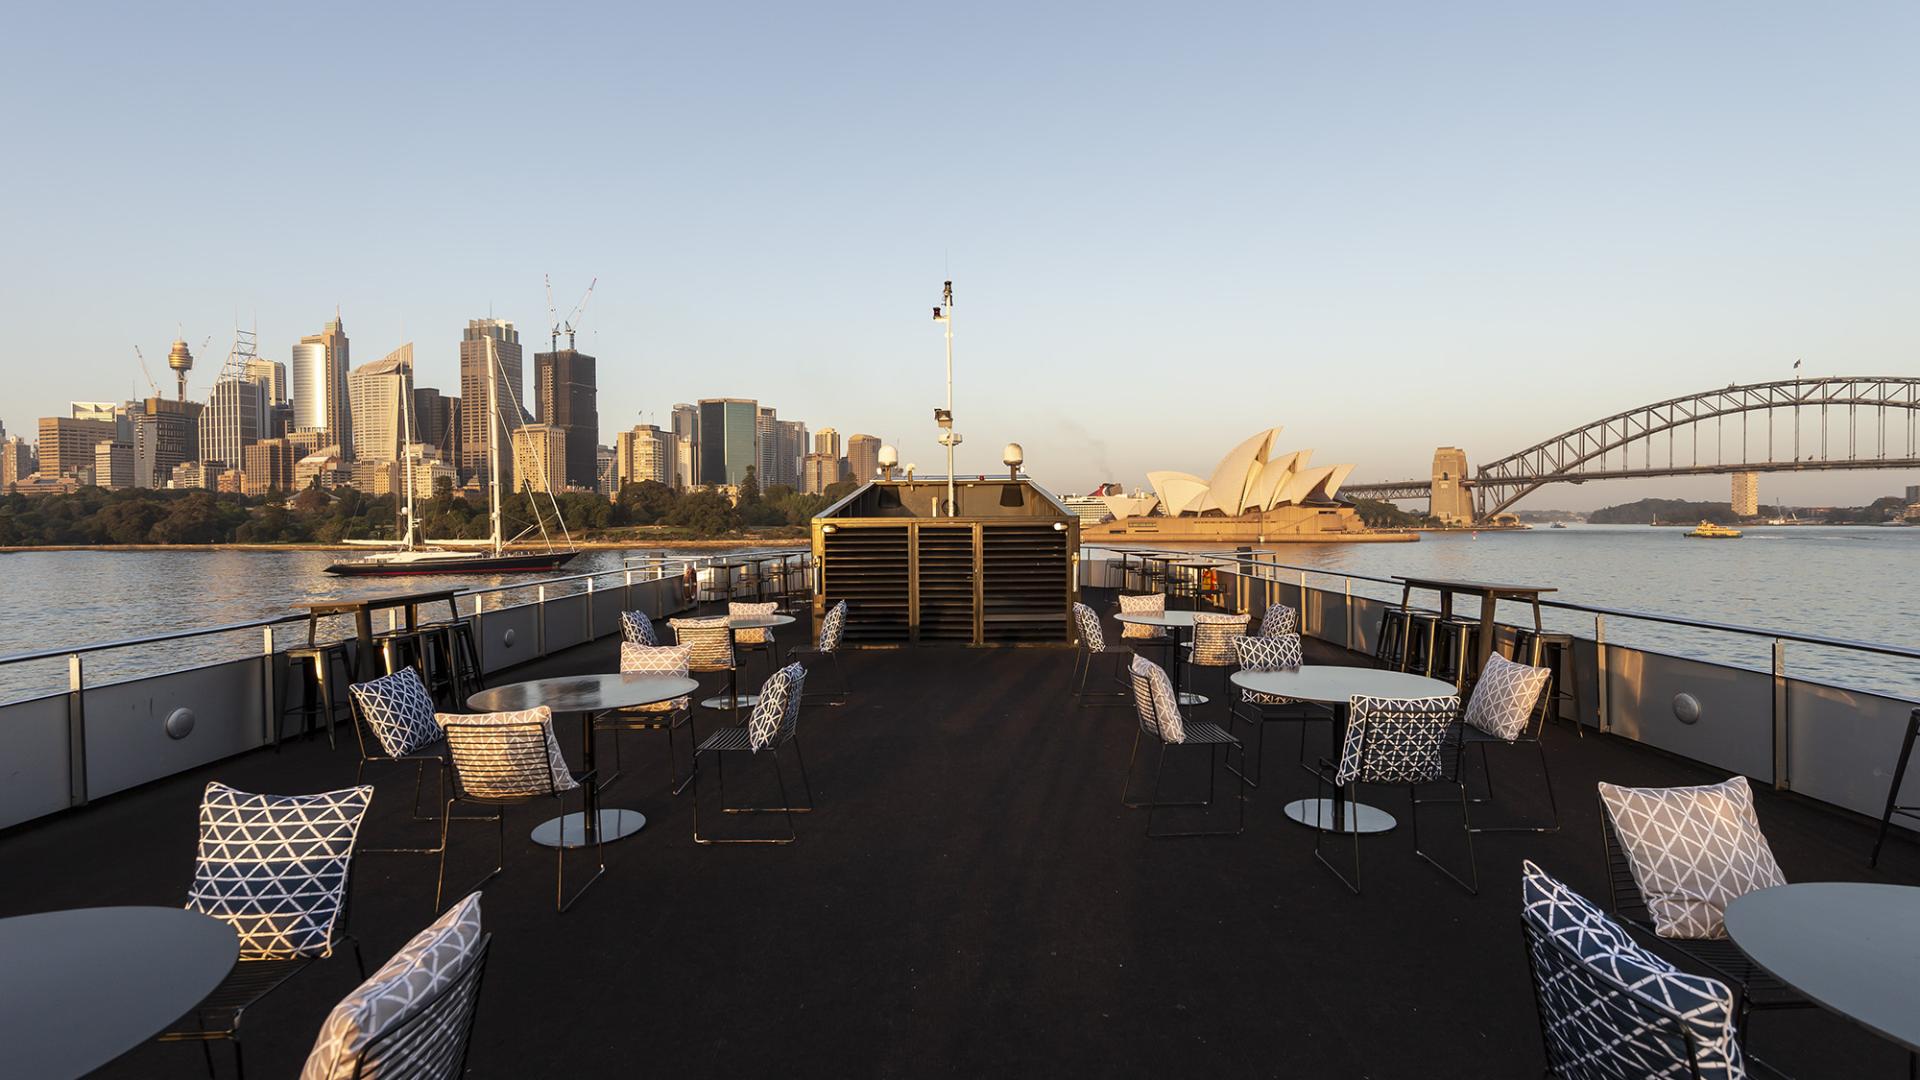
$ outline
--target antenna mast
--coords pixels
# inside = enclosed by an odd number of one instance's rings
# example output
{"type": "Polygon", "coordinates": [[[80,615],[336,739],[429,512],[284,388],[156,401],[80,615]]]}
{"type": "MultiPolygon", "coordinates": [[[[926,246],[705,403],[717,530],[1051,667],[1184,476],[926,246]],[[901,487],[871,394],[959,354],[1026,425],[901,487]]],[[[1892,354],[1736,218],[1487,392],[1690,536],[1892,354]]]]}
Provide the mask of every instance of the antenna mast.
{"type": "Polygon", "coordinates": [[[944,324],[946,363],[946,408],[934,410],[936,422],[941,431],[938,441],[946,448],[947,472],[947,517],[957,517],[957,494],[955,476],[955,447],[963,441],[962,436],[953,429],[953,333],[951,319],[953,300],[952,282],[948,279],[943,286],[943,305],[933,307],[933,320],[944,324]]]}

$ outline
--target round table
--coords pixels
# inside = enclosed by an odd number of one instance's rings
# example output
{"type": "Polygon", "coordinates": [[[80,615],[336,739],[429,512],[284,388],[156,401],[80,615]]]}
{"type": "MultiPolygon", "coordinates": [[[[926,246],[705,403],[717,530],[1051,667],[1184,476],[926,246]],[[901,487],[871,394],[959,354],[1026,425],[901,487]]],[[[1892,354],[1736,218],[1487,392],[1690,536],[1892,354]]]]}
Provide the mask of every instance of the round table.
{"type": "MultiPolygon", "coordinates": [[[[1176,658],[1183,656],[1180,634],[1184,631],[1190,633],[1194,625],[1195,611],[1174,611],[1156,612],[1123,612],[1116,615],[1117,622],[1158,627],[1169,631],[1171,643],[1176,658]]],[[[1180,706],[1191,706],[1204,704],[1209,700],[1205,695],[1185,691],[1184,666],[1176,665],[1177,686],[1176,693],[1180,706]]]]}
{"type": "Polygon", "coordinates": [[[658,703],[689,695],[699,687],[694,678],[645,673],[617,673],[543,679],[494,687],[469,696],[466,707],[475,712],[509,712],[529,710],[544,705],[557,714],[582,714],[583,764],[589,775],[585,785],[586,811],[565,814],[542,823],[531,832],[533,841],[545,846],[575,848],[594,844],[598,839],[617,840],[642,830],[646,823],[645,815],[633,809],[599,808],[597,762],[591,713],[658,703]]]}
{"type": "Polygon", "coordinates": [[[1735,899],[1726,909],[1725,925],[1731,940],[1757,964],[1816,1003],[1913,1052],[1920,1052],[1920,1010],[1914,1007],[1913,974],[1920,969],[1920,888],[1887,884],[1830,882],[1785,885],[1757,890],[1735,899]]]}
{"type": "MultiPolygon", "coordinates": [[[[1409,673],[1375,668],[1329,665],[1304,665],[1298,669],[1271,671],[1238,671],[1229,676],[1232,683],[1248,690],[1333,706],[1334,718],[1334,752],[1337,759],[1345,737],[1348,703],[1352,697],[1412,698],[1454,695],[1456,690],[1452,683],[1409,673]]],[[[1331,832],[1377,833],[1393,829],[1398,822],[1390,813],[1362,803],[1345,801],[1344,792],[1336,786],[1333,799],[1301,799],[1287,804],[1283,811],[1296,822],[1331,832]]]]}
{"type": "MultiPolygon", "coordinates": [[[[737,651],[739,631],[749,629],[766,629],[791,624],[796,621],[794,616],[783,614],[766,615],[744,615],[728,617],[728,627],[732,643],[737,651]]],[[[739,694],[720,694],[703,700],[700,706],[711,709],[734,710],[740,708],[751,708],[757,704],[759,697],[758,693],[739,694]]]]}
{"type": "Polygon", "coordinates": [[[96,907],[0,919],[0,1038],[9,1075],[41,1077],[75,1077],[91,1072],[152,1038],[204,999],[233,970],[239,939],[228,923],[178,907],[96,907]]]}

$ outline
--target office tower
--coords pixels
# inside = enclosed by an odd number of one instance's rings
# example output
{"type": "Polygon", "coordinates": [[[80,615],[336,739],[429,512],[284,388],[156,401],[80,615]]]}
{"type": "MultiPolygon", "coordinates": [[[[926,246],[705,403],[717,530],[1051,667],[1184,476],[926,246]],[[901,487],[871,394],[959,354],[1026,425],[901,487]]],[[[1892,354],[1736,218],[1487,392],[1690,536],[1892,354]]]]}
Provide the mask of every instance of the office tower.
{"type": "Polygon", "coordinates": [[[400,468],[397,460],[377,460],[361,458],[347,464],[348,482],[355,490],[370,496],[390,495],[403,490],[400,485],[400,468]]]}
{"type": "Polygon", "coordinates": [[[398,461],[403,454],[411,419],[407,414],[413,404],[413,346],[409,342],[381,359],[355,369],[349,373],[348,388],[357,459],[372,461],[398,461]]]}
{"type": "Polygon", "coordinates": [[[287,366],[277,361],[256,358],[248,363],[247,368],[248,377],[261,384],[266,394],[269,406],[278,406],[288,402],[287,389],[287,366]]]}
{"type": "Polygon", "coordinates": [[[489,423],[493,424],[493,437],[501,452],[503,482],[513,475],[508,458],[512,442],[511,432],[523,424],[522,397],[522,353],[518,331],[510,321],[489,318],[469,320],[460,347],[461,395],[458,463],[463,479],[477,481],[482,487],[489,482],[490,470],[488,459],[489,423]],[[489,386],[496,411],[490,412],[489,386]]]}
{"type": "Polygon", "coordinates": [[[835,428],[829,426],[821,429],[813,435],[811,453],[837,458],[842,457],[840,435],[835,428]]]}
{"type": "Polygon", "coordinates": [[[697,460],[699,464],[698,483],[702,485],[738,485],[743,481],[748,468],[757,466],[757,447],[756,430],[759,410],[755,401],[748,399],[702,399],[699,404],[697,460]]]}
{"type": "Polygon", "coordinates": [[[1735,515],[1746,517],[1756,516],[1758,512],[1758,474],[1753,472],[1735,472],[1731,478],[1731,509],[1735,515]]]}
{"type": "Polygon", "coordinates": [[[847,436],[846,443],[847,477],[859,483],[864,483],[875,479],[878,469],[878,453],[882,444],[879,438],[871,435],[855,433],[847,436]]]}
{"type": "Polygon", "coordinates": [[[93,472],[94,482],[97,486],[110,490],[123,490],[134,486],[134,449],[132,444],[115,440],[103,440],[94,447],[93,472]]]}
{"type": "Polygon", "coordinates": [[[70,417],[48,417],[40,419],[38,459],[40,475],[47,478],[81,475],[83,470],[90,471],[94,464],[94,448],[99,442],[113,440],[117,435],[117,427],[112,419],[77,419],[70,417]]]}
{"type": "Polygon", "coordinates": [[[169,487],[176,489],[217,490],[220,478],[226,469],[222,463],[190,461],[176,466],[171,475],[169,487]]]}
{"type": "Polygon", "coordinates": [[[457,463],[459,459],[459,410],[461,399],[441,394],[437,389],[415,387],[414,396],[413,438],[416,443],[426,446],[441,459],[450,463],[457,463]]]}
{"type": "Polygon", "coordinates": [[[699,482],[700,469],[698,460],[699,438],[699,409],[694,405],[679,402],[671,408],[671,430],[677,437],[687,439],[687,450],[681,457],[681,467],[687,479],[682,488],[689,488],[699,482]]]}
{"type": "Polygon", "coordinates": [[[757,482],[762,491],[774,481],[778,474],[778,422],[776,409],[769,407],[759,407],[756,412],[755,435],[755,461],[757,482]]]}
{"type": "Polygon", "coordinates": [[[262,429],[262,438],[287,438],[294,432],[294,410],[291,401],[268,406],[267,420],[262,429]]]}
{"type": "Polygon", "coordinates": [[[142,410],[134,415],[134,487],[151,489],[164,488],[176,465],[198,457],[198,420],[204,407],[201,403],[151,397],[142,402],[142,410]]]}
{"type": "Polygon", "coordinates": [[[675,433],[673,437],[675,443],[676,463],[675,477],[672,486],[677,490],[684,491],[693,488],[695,475],[694,464],[694,442],[689,436],[675,433]]]}
{"type": "Polygon", "coordinates": [[[638,425],[632,429],[619,433],[614,456],[619,486],[648,481],[674,486],[680,471],[677,460],[679,436],[652,425],[638,425]]]}
{"type": "Polygon", "coordinates": [[[535,354],[535,419],[558,428],[565,436],[568,455],[565,468],[566,486],[594,491],[597,479],[595,451],[598,445],[596,362],[595,357],[570,349],[535,354]]]}
{"type": "Polygon", "coordinates": [[[201,413],[198,427],[199,459],[203,464],[217,462],[238,469],[242,460],[244,447],[262,438],[268,411],[264,387],[247,376],[247,364],[255,359],[253,333],[237,330],[235,342],[213,388],[207,407],[201,413]]]}
{"type": "Polygon", "coordinates": [[[0,494],[7,493],[14,485],[22,483],[35,472],[36,466],[32,448],[25,438],[14,436],[0,441],[0,494]]]}
{"type": "Polygon", "coordinates": [[[781,421],[779,427],[781,446],[783,477],[782,482],[796,488],[801,484],[801,464],[809,450],[809,432],[804,421],[781,421]]]}
{"type": "Polygon", "coordinates": [[[78,420],[92,420],[114,422],[125,410],[115,402],[70,402],[70,418],[78,420]]]}
{"type": "Polygon", "coordinates": [[[542,493],[559,492],[565,484],[565,433],[555,426],[542,423],[525,423],[511,433],[512,463],[511,474],[514,494],[529,490],[542,493]]]}
{"type": "Polygon", "coordinates": [[[253,497],[275,492],[288,492],[292,490],[295,459],[292,443],[287,438],[270,438],[261,440],[244,448],[242,470],[244,474],[242,492],[253,497]]]}
{"type": "Polygon", "coordinates": [[[806,494],[819,494],[842,479],[841,473],[845,466],[844,459],[826,453],[810,453],[804,458],[801,489],[806,494]]]}
{"type": "Polygon", "coordinates": [[[338,445],[342,457],[350,460],[355,452],[347,379],[349,360],[349,343],[337,312],[336,317],[327,323],[322,333],[304,337],[292,350],[292,377],[296,432],[324,432],[320,445],[338,445]]]}
{"type": "Polygon", "coordinates": [[[596,492],[604,496],[612,496],[617,490],[616,449],[612,447],[602,445],[596,447],[596,492]]]}

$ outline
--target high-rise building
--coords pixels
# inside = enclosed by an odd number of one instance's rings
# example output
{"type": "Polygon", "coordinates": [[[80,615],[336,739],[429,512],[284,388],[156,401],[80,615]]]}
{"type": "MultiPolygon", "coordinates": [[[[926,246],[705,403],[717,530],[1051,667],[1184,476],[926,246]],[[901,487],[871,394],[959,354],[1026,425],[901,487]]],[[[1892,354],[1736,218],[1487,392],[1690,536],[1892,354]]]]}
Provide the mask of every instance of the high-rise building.
{"type": "Polygon", "coordinates": [[[833,455],[822,453],[810,453],[804,458],[801,489],[805,494],[822,494],[828,487],[842,479],[842,472],[845,467],[845,460],[833,455]]]}
{"type": "Polygon", "coordinates": [[[628,431],[619,432],[614,455],[618,484],[623,487],[628,484],[652,481],[673,487],[680,473],[677,460],[679,436],[652,425],[639,425],[628,431]]]}
{"type": "Polygon", "coordinates": [[[598,445],[596,358],[571,348],[553,352],[535,354],[535,419],[560,429],[565,436],[568,455],[565,468],[566,486],[594,491],[597,483],[595,451],[598,445]]]}
{"type": "Polygon", "coordinates": [[[1735,472],[1731,478],[1731,509],[1736,516],[1751,517],[1758,515],[1758,474],[1753,472],[1735,472]]]}
{"type": "Polygon", "coordinates": [[[862,484],[874,479],[878,470],[878,458],[882,442],[877,436],[856,433],[848,436],[846,442],[847,477],[862,484]]]}
{"type": "Polygon", "coordinates": [[[690,490],[694,485],[695,469],[694,471],[695,444],[689,436],[676,433],[673,437],[676,449],[676,469],[675,478],[671,486],[680,491],[690,490]]]}
{"type": "Polygon", "coordinates": [[[165,487],[175,466],[198,457],[198,421],[204,406],[200,403],[152,397],[143,401],[141,411],[134,415],[134,486],[151,489],[165,487]]]}
{"type": "Polygon", "coordinates": [[[268,406],[267,420],[263,427],[262,437],[267,438],[288,438],[294,431],[294,410],[291,401],[268,406]]]}
{"type": "Polygon", "coordinates": [[[222,463],[191,461],[176,466],[171,475],[169,486],[175,489],[194,489],[211,491],[218,489],[219,479],[227,469],[222,463]]]}
{"type": "Polygon", "coordinates": [[[288,402],[287,387],[287,366],[277,361],[257,358],[247,363],[247,376],[255,381],[261,383],[267,396],[269,406],[278,406],[288,402]]]}
{"type": "Polygon", "coordinates": [[[699,466],[698,483],[704,486],[741,484],[749,467],[757,469],[758,461],[756,430],[759,412],[756,401],[748,399],[702,399],[699,403],[698,443],[697,454],[699,466]]]}
{"type": "Polygon", "coordinates": [[[117,436],[117,426],[113,419],[77,419],[70,417],[44,417],[39,421],[38,470],[43,477],[80,476],[83,471],[91,472],[95,458],[94,448],[99,442],[114,440],[117,436]]]}
{"type": "Polygon", "coordinates": [[[244,447],[263,437],[269,410],[264,387],[247,375],[247,365],[255,358],[253,333],[236,330],[236,340],[215,383],[207,406],[201,413],[198,426],[199,460],[203,463],[219,462],[237,470],[242,465],[244,447]]]}
{"type": "Polygon", "coordinates": [[[274,491],[289,492],[294,488],[293,471],[296,460],[290,440],[283,438],[271,438],[261,440],[243,449],[243,474],[242,493],[252,496],[260,496],[274,491]]]}
{"type": "Polygon", "coordinates": [[[811,453],[837,458],[842,457],[840,435],[835,428],[829,426],[821,429],[813,435],[811,453]]]}
{"type": "Polygon", "coordinates": [[[682,488],[689,488],[699,482],[700,469],[698,459],[700,410],[694,405],[679,402],[673,406],[671,412],[671,429],[676,436],[687,440],[687,451],[681,455],[681,469],[687,479],[682,488]]]}
{"type": "Polygon", "coordinates": [[[406,413],[413,405],[413,346],[409,342],[381,359],[354,369],[348,379],[350,406],[358,460],[397,461],[402,457],[412,419],[406,413]]]}
{"type": "Polygon", "coordinates": [[[293,401],[295,406],[295,430],[302,432],[323,432],[322,445],[337,445],[343,459],[352,460],[355,447],[347,379],[349,367],[349,344],[338,313],[327,325],[321,334],[305,336],[292,350],[293,401]]]}
{"type": "Polygon", "coordinates": [[[124,407],[114,402],[70,402],[70,415],[73,420],[96,420],[113,422],[125,413],[124,407]]]}
{"type": "Polygon", "coordinates": [[[612,447],[602,445],[596,447],[596,492],[604,496],[613,496],[617,491],[616,449],[612,447]]]}
{"type": "Polygon", "coordinates": [[[116,440],[102,440],[96,444],[93,466],[94,483],[98,486],[110,490],[124,490],[134,486],[134,449],[133,444],[116,440]]]}
{"type": "Polygon", "coordinates": [[[555,426],[542,423],[525,423],[512,432],[512,480],[514,493],[530,490],[541,493],[558,492],[564,487],[565,450],[566,434],[555,426]]]}
{"type": "Polygon", "coordinates": [[[15,485],[23,482],[36,471],[35,459],[31,445],[24,438],[13,436],[0,441],[0,494],[8,493],[15,485]]]}
{"type": "Polygon", "coordinates": [[[756,476],[759,487],[763,490],[769,485],[776,482],[775,478],[778,474],[778,426],[777,409],[770,407],[758,407],[756,411],[755,436],[756,440],[755,453],[756,476]]]}
{"type": "Polygon", "coordinates": [[[461,397],[458,464],[464,480],[475,480],[482,486],[489,482],[489,423],[493,424],[493,439],[502,452],[502,480],[514,474],[507,457],[512,444],[511,432],[525,422],[522,407],[522,352],[518,333],[511,321],[490,318],[469,320],[460,347],[461,397]]]}
{"type": "Polygon", "coordinates": [[[459,413],[461,398],[444,395],[436,389],[416,387],[414,394],[413,438],[415,442],[429,447],[443,460],[453,464],[459,460],[459,413]]]}
{"type": "Polygon", "coordinates": [[[775,471],[766,483],[776,483],[798,488],[801,483],[801,463],[808,452],[808,433],[804,421],[776,420],[774,433],[776,445],[775,471]]]}

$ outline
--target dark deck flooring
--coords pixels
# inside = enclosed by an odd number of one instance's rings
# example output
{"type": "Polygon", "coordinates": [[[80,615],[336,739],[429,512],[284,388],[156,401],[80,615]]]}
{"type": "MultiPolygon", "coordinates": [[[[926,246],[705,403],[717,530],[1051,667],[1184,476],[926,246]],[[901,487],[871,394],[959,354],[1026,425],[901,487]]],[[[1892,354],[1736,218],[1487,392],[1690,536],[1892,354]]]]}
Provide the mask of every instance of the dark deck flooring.
{"type": "MultiPolygon", "coordinates": [[[[643,833],[608,847],[609,873],[571,914],[554,913],[551,852],[524,843],[525,830],[547,810],[515,809],[507,872],[488,886],[483,907],[495,937],[470,1063],[474,1077],[1028,1075],[1434,1077],[1537,1077],[1543,1063],[1517,918],[1518,864],[1526,856],[1604,901],[1594,782],[1689,783],[1718,779],[1711,771],[1615,740],[1555,728],[1549,736],[1565,825],[1559,835],[1483,835],[1477,843],[1483,894],[1472,898],[1412,856],[1406,827],[1364,843],[1364,895],[1352,896],[1312,859],[1313,834],[1282,816],[1282,803],[1311,792],[1286,727],[1269,729],[1268,783],[1250,796],[1245,834],[1230,838],[1146,840],[1143,812],[1120,807],[1121,779],[1135,731],[1131,707],[1070,708],[1065,650],[935,650],[849,653],[854,702],[806,710],[802,736],[820,811],[800,818],[798,844],[704,848],[691,843],[688,798],[666,795],[662,736],[626,735],[627,776],[605,798],[650,816],[643,833]]],[[[208,767],[0,836],[0,916],[94,904],[179,904],[189,878],[200,787],[213,777],[251,791],[306,792],[351,784],[355,755],[311,739],[208,767]]],[[[1901,840],[1875,873],[1863,864],[1871,830],[1861,821],[1763,790],[1758,812],[1789,878],[1920,881],[1920,848],[1901,840]]],[[[1757,1017],[1751,1045],[1799,1077],[1903,1076],[1904,1056],[1836,1017],[1810,1010],[1757,1017]]],[[[319,963],[247,1014],[250,1075],[294,1076],[327,1009],[357,982],[350,958],[319,963]]],[[[354,869],[352,923],[374,967],[432,917],[433,860],[419,856],[361,855],[354,869]]],[[[361,840],[376,847],[426,839],[432,827],[404,821],[410,781],[387,773],[361,840]]],[[[105,1071],[127,1077],[204,1076],[197,1048],[145,1045],[105,1071]]],[[[449,884],[469,882],[490,864],[491,827],[457,825],[449,884]]],[[[528,666],[508,678],[613,669],[617,651],[609,639],[528,666]]],[[[1537,772],[1519,756],[1500,772],[1502,803],[1527,814],[1543,811],[1537,772]]],[[[1450,809],[1423,809],[1436,849],[1459,852],[1450,809]]],[[[1382,792],[1370,800],[1405,818],[1404,794],[1382,792]]],[[[567,725],[561,741],[574,754],[578,729],[567,725]]],[[[774,825],[735,817],[723,826],[774,825]]],[[[1344,658],[1320,646],[1311,660],[1344,658]]]]}

